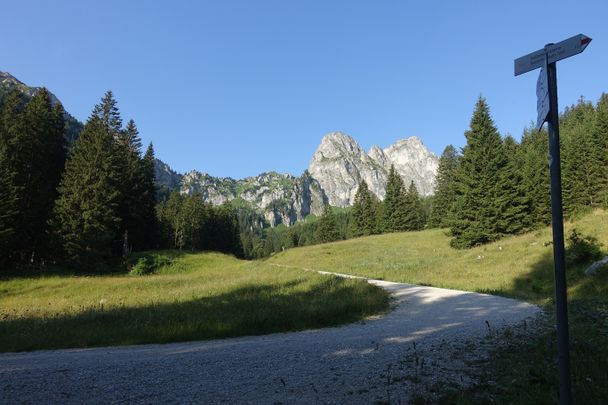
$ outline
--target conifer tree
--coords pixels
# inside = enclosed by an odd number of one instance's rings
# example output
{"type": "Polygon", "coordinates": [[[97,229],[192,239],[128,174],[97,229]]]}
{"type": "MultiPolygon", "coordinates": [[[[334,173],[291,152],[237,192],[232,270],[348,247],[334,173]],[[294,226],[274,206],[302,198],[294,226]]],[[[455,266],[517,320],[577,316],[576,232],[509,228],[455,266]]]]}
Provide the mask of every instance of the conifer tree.
{"type": "Polygon", "coordinates": [[[517,234],[523,232],[531,227],[531,213],[532,209],[528,191],[525,184],[522,168],[523,164],[523,158],[518,144],[512,137],[508,136],[504,140],[502,151],[504,153],[506,164],[500,172],[499,177],[497,200],[500,215],[498,223],[498,231],[502,234],[517,234]]]}
{"type": "Polygon", "coordinates": [[[13,240],[13,248],[16,260],[31,263],[38,261],[47,244],[47,224],[56,194],[56,188],[59,182],[65,159],[64,133],[65,129],[64,112],[60,104],[52,106],[49,92],[43,88],[36,93],[24,106],[23,96],[14,92],[7,98],[2,114],[2,139],[0,143],[5,153],[8,170],[12,173],[18,204],[13,240]]]}
{"type": "Polygon", "coordinates": [[[374,200],[375,196],[369,191],[367,184],[364,180],[361,180],[355,196],[352,212],[353,235],[355,236],[370,235],[376,232],[376,205],[374,200]]]}
{"type": "Polygon", "coordinates": [[[500,171],[505,167],[506,163],[502,149],[502,141],[491,117],[489,109],[485,99],[481,97],[477,101],[469,129],[465,134],[468,144],[464,147],[460,165],[457,172],[457,195],[453,219],[450,229],[454,238],[451,242],[452,246],[460,248],[469,247],[493,241],[501,235],[498,224],[500,217],[498,201],[499,191],[500,171]]]}
{"type": "Polygon", "coordinates": [[[598,202],[603,208],[608,208],[608,94],[603,93],[600,98],[596,106],[595,119],[593,129],[593,139],[596,146],[594,150],[596,166],[596,178],[598,202]]]}
{"type": "Polygon", "coordinates": [[[59,188],[59,196],[55,204],[52,224],[69,262],[81,265],[92,265],[99,261],[112,258],[121,223],[119,212],[121,189],[119,182],[117,157],[114,152],[115,146],[114,134],[104,118],[97,113],[98,105],[87,122],[82,133],[70,152],[59,188]]]}
{"type": "Polygon", "coordinates": [[[453,210],[456,194],[455,186],[456,188],[455,177],[459,162],[459,156],[455,147],[449,144],[444,150],[440,158],[437,172],[435,189],[429,222],[430,227],[447,227],[450,223],[450,219],[453,214],[453,210]]]}
{"type": "Polygon", "coordinates": [[[421,199],[413,180],[412,180],[404,197],[405,212],[404,221],[404,230],[411,231],[416,231],[424,228],[424,211],[421,199]]]}
{"type": "Polygon", "coordinates": [[[317,224],[315,232],[315,239],[320,243],[325,243],[335,241],[339,239],[340,237],[336,222],[331,206],[327,205],[324,210],[324,211],[317,224]]]}
{"type": "Polygon", "coordinates": [[[550,181],[549,164],[548,135],[546,130],[537,131],[533,124],[523,132],[521,146],[523,185],[530,203],[530,209],[528,222],[532,227],[550,225],[551,219],[550,181]]]}
{"type": "Polygon", "coordinates": [[[138,204],[136,209],[138,214],[138,223],[134,231],[135,233],[136,249],[149,249],[154,247],[157,233],[157,225],[155,212],[156,200],[155,172],[154,163],[155,159],[153,145],[150,143],[138,168],[138,178],[137,182],[138,190],[138,204]]]}
{"type": "Polygon", "coordinates": [[[585,207],[597,205],[598,193],[594,183],[598,169],[594,168],[599,164],[594,158],[594,146],[592,137],[593,125],[595,112],[592,104],[586,101],[581,97],[576,105],[567,108],[561,118],[560,124],[562,167],[563,200],[564,214],[569,217],[585,209],[585,207]]]}
{"type": "Polygon", "coordinates": [[[15,232],[16,217],[18,212],[18,208],[17,191],[14,182],[14,175],[10,169],[4,148],[0,145],[0,265],[4,265],[11,261],[13,250],[13,236],[15,232]]]}
{"type": "Polygon", "coordinates": [[[394,232],[406,230],[405,222],[406,210],[404,198],[405,194],[403,179],[401,177],[396,171],[393,165],[391,165],[387,181],[385,197],[383,204],[383,212],[382,227],[385,232],[394,232]]]}

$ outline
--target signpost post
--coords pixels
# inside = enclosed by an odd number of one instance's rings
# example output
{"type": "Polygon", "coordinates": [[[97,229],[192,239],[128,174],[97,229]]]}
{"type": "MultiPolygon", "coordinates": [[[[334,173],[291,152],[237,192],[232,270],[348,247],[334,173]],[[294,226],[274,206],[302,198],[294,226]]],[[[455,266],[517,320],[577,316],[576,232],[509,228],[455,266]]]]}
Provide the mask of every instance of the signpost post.
{"type": "Polygon", "coordinates": [[[572,403],[570,380],[569,336],[568,325],[567,302],[567,287],[566,282],[561,177],[561,173],[557,92],[556,62],[580,53],[586,48],[591,41],[590,37],[580,34],[555,44],[548,44],[544,48],[514,60],[514,72],[515,76],[540,68],[540,73],[537,83],[537,127],[539,131],[545,121],[548,121],[549,136],[549,159],[551,183],[551,196],[555,283],[557,334],[560,385],[559,396],[561,404],[568,404],[572,403]]]}

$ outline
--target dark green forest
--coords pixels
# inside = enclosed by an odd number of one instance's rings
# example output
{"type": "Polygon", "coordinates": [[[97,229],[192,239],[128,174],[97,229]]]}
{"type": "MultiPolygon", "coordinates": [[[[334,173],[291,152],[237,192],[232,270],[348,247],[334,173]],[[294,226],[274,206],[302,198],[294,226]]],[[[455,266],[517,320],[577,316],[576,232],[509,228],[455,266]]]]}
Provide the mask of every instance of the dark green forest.
{"type": "MultiPolygon", "coordinates": [[[[159,189],[154,178],[154,149],[150,143],[144,151],[136,124],[130,119],[125,126],[113,95],[108,91],[93,109],[79,136],[74,136],[74,124],[68,120],[60,103],[52,104],[49,91],[42,89],[30,98],[16,90],[5,95],[0,102],[0,263],[12,267],[60,264],[88,270],[123,263],[130,252],[156,249],[215,250],[246,258],[262,258],[289,248],[389,232],[416,231],[431,227],[447,228],[454,248],[466,248],[494,241],[504,236],[528,231],[550,223],[550,199],[547,132],[526,128],[519,143],[511,136],[501,136],[492,119],[488,103],[481,96],[475,105],[464,147],[459,150],[451,145],[446,147],[440,159],[434,197],[421,197],[413,183],[405,184],[393,167],[389,172],[385,198],[381,202],[363,181],[359,184],[353,207],[344,208],[327,207],[320,217],[311,216],[291,226],[270,227],[261,214],[249,208],[228,203],[216,207],[204,202],[199,194],[186,195],[159,189]]],[[[560,114],[564,211],[567,217],[573,217],[590,209],[608,206],[608,95],[604,94],[595,105],[583,99],[560,114]]]]}

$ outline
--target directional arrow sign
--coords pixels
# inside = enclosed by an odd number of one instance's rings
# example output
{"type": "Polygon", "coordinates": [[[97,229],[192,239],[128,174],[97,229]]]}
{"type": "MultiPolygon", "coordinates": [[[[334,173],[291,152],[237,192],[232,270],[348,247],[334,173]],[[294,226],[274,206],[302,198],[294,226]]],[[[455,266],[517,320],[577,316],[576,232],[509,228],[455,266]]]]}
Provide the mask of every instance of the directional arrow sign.
{"type": "Polygon", "coordinates": [[[556,44],[549,45],[544,48],[514,60],[514,72],[515,76],[525,73],[543,66],[545,62],[545,54],[546,56],[546,63],[549,64],[572,56],[582,52],[588,45],[592,39],[582,34],[579,34],[556,44]]]}
{"type": "Polygon", "coordinates": [[[536,126],[537,130],[540,130],[544,123],[546,119],[550,109],[550,104],[548,87],[547,74],[546,66],[543,66],[540,71],[539,77],[538,77],[536,90],[537,96],[537,124],[536,126]]]}

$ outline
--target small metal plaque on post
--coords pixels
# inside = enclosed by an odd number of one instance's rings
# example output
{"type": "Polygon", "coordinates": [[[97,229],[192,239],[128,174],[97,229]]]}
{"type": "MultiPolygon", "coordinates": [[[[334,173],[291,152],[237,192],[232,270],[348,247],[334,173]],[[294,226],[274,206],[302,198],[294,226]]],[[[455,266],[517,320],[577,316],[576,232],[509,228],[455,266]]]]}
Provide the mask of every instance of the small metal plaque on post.
{"type": "Polygon", "coordinates": [[[548,115],[550,108],[549,92],[548,90],[547,71],[546,66],[543,66],[540,71],[539,77],[538,77],[536,90],[537,98],[537,120],[536,129],[539,130],[541,129],[548,115]]]}

